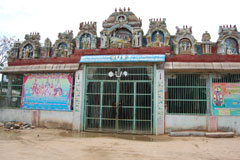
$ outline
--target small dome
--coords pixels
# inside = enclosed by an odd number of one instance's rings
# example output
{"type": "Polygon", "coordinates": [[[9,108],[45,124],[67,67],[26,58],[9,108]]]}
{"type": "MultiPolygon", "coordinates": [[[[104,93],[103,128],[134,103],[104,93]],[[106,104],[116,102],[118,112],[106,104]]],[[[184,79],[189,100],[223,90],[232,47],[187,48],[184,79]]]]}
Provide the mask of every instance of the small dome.
{"type": "Polygon", "coordinates": [[[114,23],[120,21],[133,22],[137,22],[135,23],[141,24],[141,22],[134,13],[130,11],[130,10],[129,8],[126,12],[126,9],[119,9],[119,11],[115,10],[115,12],[111,14],[108,18],[104,23],[114,23]]]}

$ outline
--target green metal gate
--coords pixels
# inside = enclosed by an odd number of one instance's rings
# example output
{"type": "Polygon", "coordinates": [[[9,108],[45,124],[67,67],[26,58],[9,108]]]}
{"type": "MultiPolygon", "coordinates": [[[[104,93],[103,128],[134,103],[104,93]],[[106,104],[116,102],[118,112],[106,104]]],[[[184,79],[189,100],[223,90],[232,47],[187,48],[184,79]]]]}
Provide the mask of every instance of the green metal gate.
{"type": "Polygon", "coordinates": [[[140,67],[138,66],[136,67],[87,67],[86,75],[85,110],[85,125],[84,127],[86,131],[107,131],[112,132],[133,133],[137,133],[152,134],[152,124],[153,120],[152,112],[153,94],[152,90],[153,78],[153,67],[149,66],[140,67]]]}

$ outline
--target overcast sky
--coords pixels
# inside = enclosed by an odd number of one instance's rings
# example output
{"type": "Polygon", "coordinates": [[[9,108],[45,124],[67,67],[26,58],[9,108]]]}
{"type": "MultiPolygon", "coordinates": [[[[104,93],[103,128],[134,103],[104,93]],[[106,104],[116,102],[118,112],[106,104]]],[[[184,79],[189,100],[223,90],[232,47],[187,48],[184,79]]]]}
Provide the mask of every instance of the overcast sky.
{"type": "Polygon", "coordinates": [[[114,12],[115,8],[129,7],[134,12],[136,16],[141,18],[143,24],[142,28],[145,34],[147,33],[149,25],[149,18],[166,18],[167,27],[171,35],[176,34],[176,26],[182,27],[184,25],[192,26],[193,36],[199,41],[201,41],[201,37],[203,32],[207,31],[211,34],[213,43],[218,39],[218,29],[220,25],[227,24],[237,25],[240,28],[239,8],[240,0],[161,0],[63,0],[41,0],[37,1],[31,0],[0,0],[0,35],[15,36],[21,40],[24,40],[24,35],[31,32],[40,32],[42,44],[48,36],[54,44],[57,37],[58,33],[67,30],[73,30],[74,36],[75,37],[79,31],[79,26],[80,22],[91,21],[97,21],[97,32],[99,37],[99,34],[102,29],[102,22],[109,17],[110,14],[114,12]]]}

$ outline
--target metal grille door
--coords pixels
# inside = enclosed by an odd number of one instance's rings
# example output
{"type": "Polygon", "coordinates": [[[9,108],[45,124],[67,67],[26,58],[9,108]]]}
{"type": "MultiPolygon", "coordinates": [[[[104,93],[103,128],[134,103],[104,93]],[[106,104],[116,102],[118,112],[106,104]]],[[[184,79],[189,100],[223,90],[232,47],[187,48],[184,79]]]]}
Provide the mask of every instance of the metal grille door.
{"type": "Polygon", "coordinates": [[[113,67],[109,68],[105,67],[88,67],[87,69],[85,105],[86,110],[85,119],[85,130],[104,131],[116,132],[131,133],[139,133],[152,134],[152,89],[153,71],[152,67],[113,67]]]}

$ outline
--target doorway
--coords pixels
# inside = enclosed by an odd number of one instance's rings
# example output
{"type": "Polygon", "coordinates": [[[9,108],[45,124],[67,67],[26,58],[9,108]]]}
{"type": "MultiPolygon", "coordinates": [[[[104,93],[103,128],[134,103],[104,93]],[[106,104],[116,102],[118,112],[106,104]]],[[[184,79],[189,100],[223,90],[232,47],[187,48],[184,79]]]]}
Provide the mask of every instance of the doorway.
{"type": "Polygon", "coordinates": [[[86,74],[85,109],[85,130],[88,131],[116,132],[125,133],[135,133],[152,134],[153,110],[152,108],[153,104],[153,66],[138,66],[136,67],[87,67],[86,74]]]}

